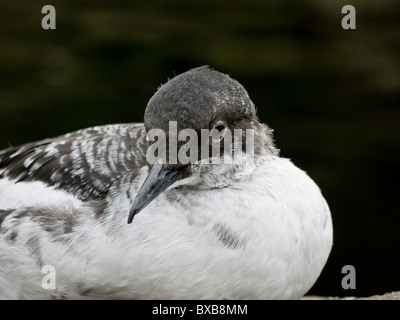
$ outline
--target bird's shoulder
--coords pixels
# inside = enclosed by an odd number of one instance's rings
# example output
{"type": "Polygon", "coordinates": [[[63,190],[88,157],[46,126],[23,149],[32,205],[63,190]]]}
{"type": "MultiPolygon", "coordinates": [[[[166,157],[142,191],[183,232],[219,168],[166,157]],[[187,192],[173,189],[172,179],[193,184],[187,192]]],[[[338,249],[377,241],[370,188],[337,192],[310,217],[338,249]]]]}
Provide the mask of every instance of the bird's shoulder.
{"type": "Polygon", "coordinates": [[[143,124],[119,124],[93,127],[77,131],[54,138],[47,139],[0,151],[0,178],[6,178],[17,183],[23,181],[41,181],[49,185],[75,195],[80,199],[85,201],[104,198],[113,184],[127,176],[134,178],[138,170],[146,164],[145,155],[147,147],[146,132],[143,124]]]}

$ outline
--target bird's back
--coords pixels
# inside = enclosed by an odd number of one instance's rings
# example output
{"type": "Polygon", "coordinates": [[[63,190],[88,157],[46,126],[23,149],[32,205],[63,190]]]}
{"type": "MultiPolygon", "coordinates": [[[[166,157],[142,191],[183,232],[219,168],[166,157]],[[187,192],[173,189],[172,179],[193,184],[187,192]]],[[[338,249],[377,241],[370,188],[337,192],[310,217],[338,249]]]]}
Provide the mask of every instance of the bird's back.
{"type": "MultiPolygon", "coordinates": [[[[70,253],[68,248],[79,248],[83,245],[72,246],[73,242],[83,241],[82,236],[91,225],[91,221],[100,221],[112,218],[110,195],[120,189],[129,190],[123,187],[134,182],[140,169],[146,165],[146,134],[143,124],[121,124],[94,127],[74,132],[58,137],[7,149],[0,153],[0,298],[18,298],[39,297],[38,292],[48,296],[52,291],[46,291],[39,285],[44,275],[41,272],[44,266],[44,255],[53,252],[60,254],[65,249],[65,257],[71,257],[70,262],[66,258],[66,264],[86,258],[84,253],[70,253]]],[[[123,195],[130,202],[135,195],[127,192],[123,195]]],[[[129,211],[129,203],[126,208],[126,216],[129,211]]]]}
{"type": "Polygon", "coordinates": [[[85,201],[104,198],[115,182],[121,179],[123,175],[129,173],[134,175],[140,167],[146,165],[145,155],[146,151],[146,135],[143,124],[119,124],[94,127],[74,132],[55,138],[27,144],[19,147],[10,148],[0,152],[0,179],[7,179],[14,183],[36,181],[41,181],[47,185],[74,195],[81,200],[85,201]]]}

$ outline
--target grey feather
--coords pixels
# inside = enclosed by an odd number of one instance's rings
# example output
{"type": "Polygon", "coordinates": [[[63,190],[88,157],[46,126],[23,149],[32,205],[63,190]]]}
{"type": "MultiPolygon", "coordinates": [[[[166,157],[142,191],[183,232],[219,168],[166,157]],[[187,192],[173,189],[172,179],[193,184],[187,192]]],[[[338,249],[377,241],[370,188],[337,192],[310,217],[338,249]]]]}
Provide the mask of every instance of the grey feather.
{"type": "Polygon", "coordinates": [[[0,154],[0,177],[8,177],[17,183],[23,181],[42,181],[48,185],[68,192],[85,201],[97,199],[104,199],[111,187],[117,185],[124,176],[129,174],[131,179],[135,177],[137,170],[146,165],[145,153],[147,148],[146,133],[143,124],[121,124],[115,125],[100,126],[81,130],[58,137],[4,150],[0,154]]]}

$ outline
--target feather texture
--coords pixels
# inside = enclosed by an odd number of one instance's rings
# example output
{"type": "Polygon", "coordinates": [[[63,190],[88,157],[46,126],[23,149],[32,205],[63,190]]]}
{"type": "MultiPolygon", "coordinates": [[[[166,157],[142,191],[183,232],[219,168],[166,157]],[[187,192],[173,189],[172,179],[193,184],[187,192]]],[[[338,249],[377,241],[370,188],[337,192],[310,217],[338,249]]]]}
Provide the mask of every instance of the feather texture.
{"type": "Polygon", "coordinates": [[[127,180],[122,177],[128,175],[130,179],[134,179],[138,169],[146,165],[145,152],[147,144],[146,139],[146,133],[142,124],[125,124],[123,125],[114,125],[100,126],[78,131],[52,139],[48,139],[35,143],[31,143],[18,147],[8,149],[0,153],[0,177],[8,177],[16,182],[29,181],[42,181],[48,185],[75,195],[81,200],[104,199],[112,187],[119,187],[115,184],[127,180]]]}

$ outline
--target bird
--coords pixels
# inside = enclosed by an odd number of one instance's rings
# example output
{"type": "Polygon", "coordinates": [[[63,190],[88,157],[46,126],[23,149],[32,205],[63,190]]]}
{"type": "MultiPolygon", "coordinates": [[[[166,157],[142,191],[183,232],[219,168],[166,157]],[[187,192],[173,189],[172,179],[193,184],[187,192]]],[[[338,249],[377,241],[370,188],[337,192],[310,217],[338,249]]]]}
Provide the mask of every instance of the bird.
{"type": "Polygon", "coordinates": [[[159,87],[149,101],[144,114],[144,123],[124,123],[95,126],[59,136],[8,148],[0,152],[0,299],[130,299],[134,300],[173,299],[299,299],[307,293],[319,277],[328,259],[333,243],[332,219],[329,207],[320,189],[307,173],[295,166],[291,160],[281,157],[273,139],[273,130],[259,120],[255,106],[244,87],[235,79],[208,66],[201,66],[176,75],[159,87]],[[176,131],[197,136],[188,147],[188,139],[172,134],[171,123],[176,131]],[[238,137],[244,139],[242,145],[228,139],[228,132],[239,132],[238,137]],[[177,151],[186,161],[176,160],[171,151],[177,151]],[[213,133],[198,141],[203,129],[213,133]],[[164,133],[165,143],[161,135],[155,138],[154,132],[164,133]],[[234,161],[223,162],[226,157],[234,161]]]}

